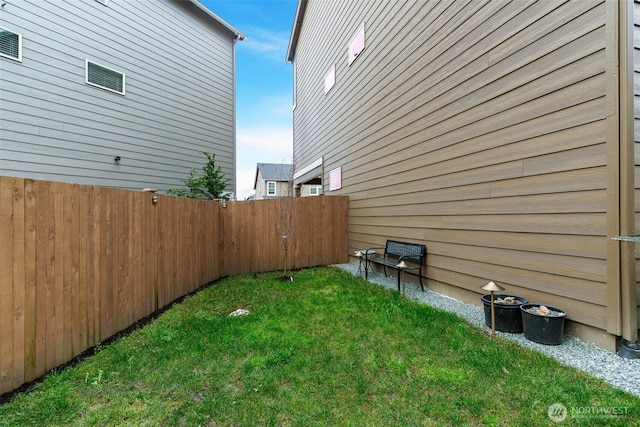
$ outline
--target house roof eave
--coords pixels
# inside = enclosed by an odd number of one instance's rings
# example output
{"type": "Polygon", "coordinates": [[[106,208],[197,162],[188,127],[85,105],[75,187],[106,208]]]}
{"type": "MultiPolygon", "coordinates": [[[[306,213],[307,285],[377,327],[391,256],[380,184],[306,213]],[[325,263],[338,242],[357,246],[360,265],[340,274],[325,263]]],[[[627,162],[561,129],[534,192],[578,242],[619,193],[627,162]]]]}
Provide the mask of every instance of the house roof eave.
{"type": "Polygon", "coordinates": [[[299,0],[295,16],[292,30],[286,55],[285,62],[293,62],[297,45],[299,35],[302,24],[307,6],[308,0],[299,0]]]}
{"type": "Polygon", "coordinates": [[[201,10],[216,21],[225,28],[231,32],[234,36],[234,40],[239,41],[246,41],[246,36],[217,15],[209,9],[198,0],[188,0],[190,2],[201,10]]]}

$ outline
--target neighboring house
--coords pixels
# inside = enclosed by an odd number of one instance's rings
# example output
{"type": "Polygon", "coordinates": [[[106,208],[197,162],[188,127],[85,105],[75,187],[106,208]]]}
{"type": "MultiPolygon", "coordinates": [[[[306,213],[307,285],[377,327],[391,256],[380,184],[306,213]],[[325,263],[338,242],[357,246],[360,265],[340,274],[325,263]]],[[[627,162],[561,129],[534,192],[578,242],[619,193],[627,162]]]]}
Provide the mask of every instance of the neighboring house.
{"type": "Polygon", "coordinates": [[[429,288],[480,305],[481,286],[492,280],[507,288],[506,292],[568,311],[567,332],[614,351],[621,338],[635,342],[638,337],[639,288],[636,243],[616,237],[640,235],[640,171],[633,152],[640,152],[639,135],[634,133],[634,103],[639,112],[640,102],[634,96],[634,70],[640,70],[638,50],[634,50],[634,14],[640,20],[640,5],[629,1],[492,1],[488,2],[438,1],[383,2],[299,0],[286,59],[294,64],[294,145],[295,185],[305,184],[307,178],[321,174],[326,193],[350,196],[350,250],[384,246],[386,238],[421,242],[428,247],[426,275],[429,288]]]}
{"type": "Polygon", "coordinates": [[[255,200],[274,198],[293,197],[293,193],[291,183],[292,169],[292,165],[286,164],[280,164],[258,163],[256,170],[256,176],[254,182],[255,200]]]}
{"type": "Polygon", "coordinates": [[[2,175],[134,189],[150,187],[163,191],[180,186],[192,167],[199,170],[206,160],[201,152],[215,153],[217,163],[231,180],[227,190],[235,193],[235,42],[246,38],[196,0],[182,1],[97,0],[45,1],[10,0],[2,3],[0,10],[0,171],[2,175]]]}

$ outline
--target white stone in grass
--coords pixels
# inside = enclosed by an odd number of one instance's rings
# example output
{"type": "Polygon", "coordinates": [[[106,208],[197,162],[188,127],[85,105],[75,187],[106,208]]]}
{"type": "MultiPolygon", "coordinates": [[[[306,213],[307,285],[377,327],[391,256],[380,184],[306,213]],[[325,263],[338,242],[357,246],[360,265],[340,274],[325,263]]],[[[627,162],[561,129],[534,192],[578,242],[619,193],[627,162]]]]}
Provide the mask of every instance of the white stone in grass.
{"type": "Polygon", "coordinates": [[[243,309],[238,309],[229,314],[229,316],[237,317],[240,316],[245,316],[249,314],[249,310],[243,309]]]}

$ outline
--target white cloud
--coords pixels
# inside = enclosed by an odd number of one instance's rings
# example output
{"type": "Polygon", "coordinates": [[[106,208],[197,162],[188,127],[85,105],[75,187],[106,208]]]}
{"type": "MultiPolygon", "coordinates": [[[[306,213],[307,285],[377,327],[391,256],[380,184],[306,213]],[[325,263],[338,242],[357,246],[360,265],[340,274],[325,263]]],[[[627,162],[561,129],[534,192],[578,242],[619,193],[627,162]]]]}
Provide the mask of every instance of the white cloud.
{"type": "Polygon", "coordinates": [[[291,128],[280,128],[276,127],[272,128],[264,127],[259,128],[241,128],[237,129],[236,139],[239,152],[243,148],[252,149],[256,149],[265,153],[283,156],[289,161],[291,157],[293,140],[291,128]]]}
{"type": "Polygon", "coordinates": [[[289,42],[289,33],[272,31],[266,29],[254,27],[246,30],[245,33],[247,36],[247,41],[241,44],[240,48],[250,51],[267,58],[281,62],[284,62],[289,42]]]}
{"type": "Polygon", "coordinates": [[[292,160],[292,130],[290,126],[274,126],[238,127],[236,138],[237,145],[236,162],[236,191],[238,200],[243,200],[252,193],[257,163],[268,163],[289,164],[292,160]]]}
{"type": "Polygon", "coordinates": [[[255,193],[253,189],[255,177],[256,167],[249,169],[244,168],[242,169],[237,169],[236,176],[237,200],[245,200],[250,195],[255,193]]]}

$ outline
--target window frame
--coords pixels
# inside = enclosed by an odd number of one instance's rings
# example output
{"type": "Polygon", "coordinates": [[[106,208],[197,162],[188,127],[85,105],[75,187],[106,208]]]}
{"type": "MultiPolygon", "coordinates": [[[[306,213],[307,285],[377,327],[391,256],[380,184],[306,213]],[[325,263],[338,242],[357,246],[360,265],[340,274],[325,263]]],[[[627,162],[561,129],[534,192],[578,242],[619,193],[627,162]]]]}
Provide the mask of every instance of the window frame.
{"type": "Polygon", "coordinates": [[[348,65],[349,67],[360,57],[362,53],[366,48],[366,31],[365,22],[362,22],[358,29],[354,34],[351,39],[348,45],[348,65]]]}
{"type": "Polygon", "coordinates": [[[95,87],[114,93],[124,96],[126,92],[126,78],[125,73],[121,72],[109,67],[88,59],[85,59],[85,84],[95,87]],[[122,77],[122,90],[121,92],[111,88],[89,81],[89,64],[91,64],[105,69],[121,75],[122,77]]]}
{"type": "Polygon", "coordinates": [[[8,29],[4,27],[0,26],[0,29],[12,34],[18,36],[18,57],[14,57],[9,55],[2,52],[0,52],[0,57],[4,58],[18,62],[22,63],[22,50],[23,44],[22,39],[22,35],[21,33],[17,33],[8,29]]]}
{"type": "Polygon", "coordinates": [[[276,181],[272,180],[268,180],[267,182],[266,180],[266,195],[269,196],[276,196],[277,194],[277,185],[276,181]],[[270,191],[270,184],[273,184],[273,192],[270,191]]]}
{"type": "Polygon", "coordinates": [[[292,111],[295,111],[297,103],[297,73],[296,68],[297,70],[295,56],[292,61],[293,70],[292,71],[292,90],[293,100],[292,111]]]}
{"type": "Polygon", "coordinates": [[[312,196],[316,196],[322,194],[322,184],[310,184],[309,187],[309,195],[312,196]],[[314,190],[316,191],[314,194],[314,190]]]}
{"type": "Polygon", "coordinates": [[[324,79],[324,93],[326,96],[335,85],[336,81],[336,69],[335,64],[332,64],[324,79]]]}
{"type": "Polygon", "coordinates": [[[341,174],[341,167],[337,167],[329,172],[329,191],[334,191],[339,190],[342,188],[341,179],[342,181],[341,174]]]}

